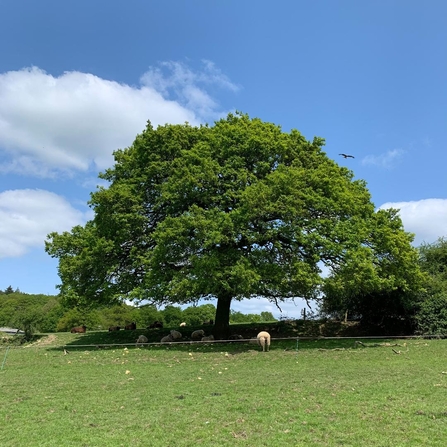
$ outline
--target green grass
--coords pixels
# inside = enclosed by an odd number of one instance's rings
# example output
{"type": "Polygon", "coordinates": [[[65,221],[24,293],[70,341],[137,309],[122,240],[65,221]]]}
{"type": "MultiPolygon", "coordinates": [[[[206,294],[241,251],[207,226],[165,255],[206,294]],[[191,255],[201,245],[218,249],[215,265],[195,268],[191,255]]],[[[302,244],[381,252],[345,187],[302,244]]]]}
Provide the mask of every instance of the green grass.
{"type": "MultiPolygon", "coordinates": [[[[87,335],[56,334],[28,347],[14,347],[9,350],[0,378],[0,443],[2,447],[33,446],[180,446],[351,446],[355,447],[444,446],[447,435],[447,404],[445,399],[447,384],[447,340],[366,340],[362,346],[351,340],[300,341],[297,349],[296,340],[273,342],[270,353],[259,352],[257,347],[243,343],[207,345],[179,345],[97,349],[76,348],[73,343],[85,341],[87,335]],[[65,355],[61,346],[70,345],[65,355]]],[[[6,348],[0,347],[0,363],[5,359],[6,348]]],[[[109,335],[97,332],[98,342],[109,335]]]]}

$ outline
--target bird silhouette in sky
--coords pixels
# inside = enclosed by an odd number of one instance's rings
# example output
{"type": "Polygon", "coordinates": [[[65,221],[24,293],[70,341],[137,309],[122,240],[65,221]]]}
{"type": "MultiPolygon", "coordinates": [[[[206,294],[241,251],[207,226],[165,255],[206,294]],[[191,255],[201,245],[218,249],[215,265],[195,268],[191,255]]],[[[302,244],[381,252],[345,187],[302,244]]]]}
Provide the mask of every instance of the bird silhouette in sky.
{"type": "Polygon", "coordinates": [[[352,155],[346,154],[343,153],[338,154],[342,156],[346,159],[347,158],[356,158],[352,155]]]}

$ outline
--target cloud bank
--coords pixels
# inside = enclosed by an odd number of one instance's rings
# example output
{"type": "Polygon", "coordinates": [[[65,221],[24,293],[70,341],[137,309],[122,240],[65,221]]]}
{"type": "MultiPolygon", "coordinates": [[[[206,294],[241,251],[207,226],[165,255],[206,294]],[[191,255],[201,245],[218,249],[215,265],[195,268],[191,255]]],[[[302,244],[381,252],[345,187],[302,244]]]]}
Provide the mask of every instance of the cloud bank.
{"type": "Polygon", "coordinates": [[[400,209],[399,214],[403,222],[405,230],[409,232],[415,233],[414,245],[418,247],[422,243],[433,243],[440,237],[447,237],[447,199],[437,199],[431,198],[418,201],[400,202],[389,202],[380,206],[380,209],[386,209],[391,208],[400,209]]]}
{"type": "MultiPolygon", "coordinates": [[[[198,70],[193,70],[183,63],[175,62],[164,62],[155,67],[151,67],[141,77],[136,87],[101,78],[92,74],[73,71],[54,76],[37,67],[32,67],[0,74],[0,174],[8,174],[37,179],[41,182],[51,177],[60,194],[58,179],[80,175],[84,186],[96,178],[97,172],[111,166],[113,162],[113,151],[130,145],[137,134],[144,130],[148,119],[155,126],[170,123],[181,123],[188,122],[194,125],[219,118],[223,112],[218,102],[208,91],[215,93],[219,90],[236,92],[239,88],[210,61],[204,60],[198,70]]],[[[85,222],[87,218],[61,195],[42,189],[9,189],[0,193],[0,258],[22,256],[36,247],[42,247],[47,234],[53,231],[62,232],[85,222]]]]}
{"type": "Polygon", "coordinates": [[[43,247],[47,234],[54,231],[61,232],[70,230],[73,226],[86,223],[86,215],[72,207],[70,203],[62,197],[52,192],[41,190],[21,189],[23,190],[9,190],[0,193],[0,258],[21,256],[34,247],[43,247]]]}
{"type": "Polygon", "coordinates": [[[148,119],[156,126],[160,124],[189,122],[194,125],[221,116],[219,105],[204,89],[211,87],[236,91],[237,87],[209,61],[204,61],[201,71],[195,72],[179,62],[167,62],[149,70],[141,77],[139,86],[132,86],[104,79],[91,74],[72,71],[55,77],[36,67],[0,74],[0,173],[17,173],[43,178],[78,171],[101,170],[113,164],[112,151],[127,147],[144,128],[148,119]]]}

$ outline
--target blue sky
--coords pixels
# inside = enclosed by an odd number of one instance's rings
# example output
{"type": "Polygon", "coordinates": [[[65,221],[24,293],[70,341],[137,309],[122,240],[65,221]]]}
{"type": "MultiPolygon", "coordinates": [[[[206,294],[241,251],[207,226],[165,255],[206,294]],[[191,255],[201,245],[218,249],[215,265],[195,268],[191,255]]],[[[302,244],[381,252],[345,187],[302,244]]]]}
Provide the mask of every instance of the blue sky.
{"type": "MultiPolygon", "coordinates": [[[[376,207],[399,207],[406,230],[416,233],[415,246],[447,235],[447,150],[447,3],[443,0],[418,1],[408,0],[361,0],[215,1],[203,0],[150,2],[143,0],[120,2],[113,0],[62,2],[55,0],[0,2],[0,290],[12,285],[27,293],[57,294],[57,262],[44,253],[44,239],[50,231],[66,231],[92,217],[86,202],[98,183],[97,174],[112,164],[112,151],[129,146],[149,118],[153,123],[211,123],[235,109],[280,125],[286,131],[296,127],[308,140],[318,135],[326,139],[326,155],[353,170],[356,177],[366,181],[376,207]],[[342,159],[340,151],[355,155],[355,159],[342,159]]],[[[277,311],[264,301],[253,300],[232,306],[244,312],[277,311]]],[[[285,315],[298,315],[303,303],[283,306],[285,315]]]]}

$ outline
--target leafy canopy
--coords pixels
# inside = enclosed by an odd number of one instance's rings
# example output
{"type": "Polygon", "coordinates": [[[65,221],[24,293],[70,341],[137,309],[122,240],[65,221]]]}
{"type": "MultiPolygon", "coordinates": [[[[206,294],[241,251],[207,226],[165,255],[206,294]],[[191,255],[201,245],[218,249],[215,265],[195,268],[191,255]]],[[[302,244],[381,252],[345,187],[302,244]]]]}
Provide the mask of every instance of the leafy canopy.
{"type": "Polygon", "coordinates": [[[384,317],[390,319],[411,318],[414,314],[416,303],[416,293],[422,289],[426,283],[427,278],[421,271],[418,261],[418,252],[411,244],[414,235],[405,232],[397,210],[393,209],[379,210],[369,219],[369,231],[362,243],[358,248],[348,253],[343,262],[332,270],[323,287],[324,298],[322,308],[323,313],[339,315],[348,312],[351,317],[359,318],[370,323],[379,323],[384,321],[384,317]]]}

